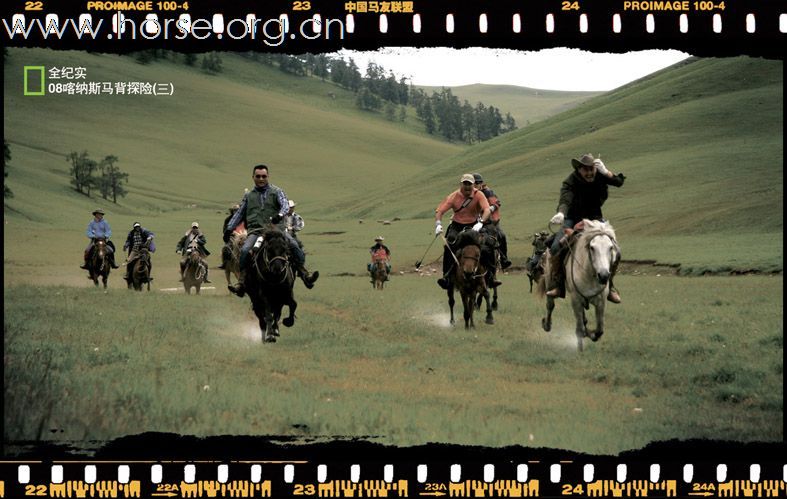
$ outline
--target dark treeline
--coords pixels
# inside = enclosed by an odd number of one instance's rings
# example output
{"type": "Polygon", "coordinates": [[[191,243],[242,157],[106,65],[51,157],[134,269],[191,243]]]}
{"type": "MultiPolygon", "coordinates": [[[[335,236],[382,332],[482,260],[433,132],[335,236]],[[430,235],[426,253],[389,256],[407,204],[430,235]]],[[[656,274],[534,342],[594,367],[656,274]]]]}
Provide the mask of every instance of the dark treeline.
{"type": "MultiPolygon", "coordinates": [[[[372,112],[381,112],[389,121],[405,121],[408,105],[415,108],[417,118],[423,123],[427,133],[440,136],[450,141],[461,141],[470,144],[487,140],[517,128],[514,118],[507,112],[504,117],[498,108],[478,102],[475,106],[466,100],[462,102],[446,87],[429,95],[422,89],[414,87],[405,77],[398,77],[391,71],[371,62],[363,74],[352,58],[347,60],[322,54],[294,55],[248,52],[241,55],[247,58],[296,76],[313,76],[332,83],[355,93],[355,104],[358,108],[372,112]]],[[[202,71],[215,74],[222,71],[222,61],[217,53],[177,55],[166,50],[149,50],[135,53],[137,61],[144,64],[157,59],[181,59],[187,65],[196,66],[200,58],[202,71]]]]}
{"type": "Polygon", "coordinates": [[[462,102],[446,87],[429,95],[422,89],[414,87],[403,77],[398,78],[394,73],[372,62],[367,65],[364,75],[352,58],[346,60],[327,56],[323,54],[298,56],[250,53],[248,57],[265,64],[278,67],[281,71],[298,76],[313,76],[328,80],[356,94],[355,102],[358,107],[368,111],[381,112],[391,121],[405,121],[407,105],[415,107],[417,117],[423,122],[427,133],[441,136],[448,140],[472,143],[487,140],[517,128],[514,118],[507,112],[504,117],[498,108],[479,102],[474,106],[466,100],[462,102]]]}

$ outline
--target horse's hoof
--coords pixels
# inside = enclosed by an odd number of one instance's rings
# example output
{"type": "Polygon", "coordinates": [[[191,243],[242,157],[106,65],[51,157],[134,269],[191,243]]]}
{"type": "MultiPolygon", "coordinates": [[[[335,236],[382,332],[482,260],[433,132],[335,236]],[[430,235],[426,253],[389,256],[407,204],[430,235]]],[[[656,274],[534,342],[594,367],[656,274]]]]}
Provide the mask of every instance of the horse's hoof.
{"type": "Polygon", "coordinates": [[[272,335],[269,335],[265,337],[264,342],[269,343],[275,343],[276,341],[276,337],[272,335]]]}
{"type": "Polygon", "coordinates": [[[294,319],[289,317],[287,317],[282,320],[283,325],[287,327],[292,327],[294,324],[294,319]]]}
{"type": "Polygon", "coordinates": [[[593,342],[595,342],[599,340],[604,333],[603,331],[597,331],[599,332],[592,333],[590,337],[593,342]]]}
{"type": "Polygon", "coordinates": [[[493,325],[495,324],[495,322],[493,318],[486,318],[485,321],[486,324],[493,325]]]}
{"type": "Polygon", "coordinates": [[[492,305],[492,310],[496,311],[498,310],[498,306],[497,302],[493,302],[492,305]]]}
{"type": "Polygon", "coordinates": [[[545,320],[547,319],[542,318],[542,327],[545,332],[550,332],[551,328],[551,323],[549,323],[545,320]]]}

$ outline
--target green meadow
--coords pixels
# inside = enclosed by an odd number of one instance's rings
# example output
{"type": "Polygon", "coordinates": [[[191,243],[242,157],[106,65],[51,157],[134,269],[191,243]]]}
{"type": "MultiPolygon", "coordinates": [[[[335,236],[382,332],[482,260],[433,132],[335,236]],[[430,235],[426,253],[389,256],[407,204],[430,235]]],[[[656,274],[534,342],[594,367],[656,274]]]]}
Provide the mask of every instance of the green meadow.
{"type": "Polygon", "coordinates": [[[240,434],[318,437],[359,436],[396,445],[442,442],[496,446],[515,444],[613,454],[661,440],[694,438],[768,442],[783,440],[783,62],[747,58],[692,59],[610,92],[575,102],[576,106],[488,142],[469,146],[448,143],[426,134],[411,108],[403,124],[355,108],[352,94],[319,79],[291,76],[236,54],[222,54],[225,72],[212,76],[172,59],[140,66],[131,56],[10,48],[4,78],[4,134],[12,153],[7,181],[15,196],[4,201],[4,441],[101,441],[151,430],[199,435],[240,434]],[[194,220],[206,231],[211,267],[218,264],[222,220],[251,184],[251,166],[269,164],[272,182],[284,188],[307,223],[302,233],[309,267],[322,273],[313,291],[296,282],[297,322],[274,344],[263,344],[248,300],[229,296],[222,272],[211,270],[212,285],[199,296],[185,296],[178,282],[176,243],[194,220]],[[570,306],[558,302],[551,334],[540,329],[545,304],[530,293],[522,266],[532,251],[531,238],[554,215],[560,183],[571,172],[570,159],[588,151],[600,155],[610,169],[628,175],[624,187],[612,190],[603,211],[616,227],[625,267],[616,280],[624,303],[607,307],[606,336],[578,355],[570,306]],[[503,219],[514,267],[504,276],[496,322],[470,331],[449,326],[446,294],[435,285],[441,250],[433,235],[433,209],[468,170],[481,172],[503,201],[503,219]],[[104,208],[119,247],[134,220],[156,233],[152,291],[132,293],[114,270],[107,291],[95,289],[79,266],[87,239],[83,233],[95,207],[104,208]],[[22,96],[22,66],[85,66],[90,80],[172,82],[174,96],[22,96]],[[65,154],[84,149],[96,160],[113,153],[129,176],[128,194],[116,204],[72,190],[65,154]],[[394,274],[383,292],[373,290],[365,274],[368,249],[379,234],[392,249],[394,274]]]}

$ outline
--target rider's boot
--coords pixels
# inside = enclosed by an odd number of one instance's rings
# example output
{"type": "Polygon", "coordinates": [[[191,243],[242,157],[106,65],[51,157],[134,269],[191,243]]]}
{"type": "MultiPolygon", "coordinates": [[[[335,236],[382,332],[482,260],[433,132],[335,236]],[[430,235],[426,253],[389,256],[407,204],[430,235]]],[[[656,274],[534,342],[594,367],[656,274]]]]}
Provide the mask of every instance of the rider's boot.
{"type": "Polygon", "coordinates": [[[203,282],[206,283],[212,283],[212,281],[210,281],[208,277],[209,269],[207,264],[206,263],[204,267],[205,269],[205,274],[203,282]]]}
{"type": "Polygon", "coordinates": [[[88,265],[89,251],[85,251],[84,254],[84,259],[83,263],[80,267],[80,269],[88,270],[88,265]]]}
{"type": "Polygon", "coordinates": [[[489,286],[492,288],[495,288],[501,285],[502,283],[502,282],[496,279],[493,279],[490,284],[489,286]]]}
{"type": "Polygon", "coordinates": [[[447,274],[437,280],[438,285],[443,289],[446,290],[450,288],[452,284],[451,278],[450,274],[447,274]]]}
{"type": "Polygon", "coordinates": [[[619,259],[617,259],[612,265],[610,274],[609,287],[609,292],[607,298],[608,301],[618,304],[621,303],[621,299],[619,293],[615,287],[614,288],[613,279],[617,270],[619,259]]]}
{"type": "Polygon", "coordinates": [[[117,269],[120,267],[116,264],[115,260],[114,253],[110,253],[109,256],[109,260],[110,264],[113,269],[117,269]]]}
{"type": "Polygon", "coordinates": [[[233,293],[242,298],[245,294],[245,286],[246,270],[240,270],[237,283],[234,285],[228,285],[228,290],[233,293]]]}
{"type": "Polygon", "coordinates": [[[125,269],[125,273],[124,274],[123,279],[128,279],[129,277],[129,263],[127,260],[124,264],[125,269]]]}
{"type": "Polygon", "coordinates": [[[501,264],[501,269],[505,270],[505,269],[509,268],[512,264],[512,263],[507,257],[505,254],[501,254],[500,262],[501,264]]]}
{"type": "Polygon", "coordinates": [[[564,284],[564,275],[562,263],[562,258],[560,252],[556,255],[550,255],[550,278],[553,288],[546,292],[546,296],[554,298],[565,297],[564,284]]]}
{"type": "Polygon", "coordinates": [[[180,264],[180,275],[179,282],[183,282],[184,280],[185,265],[182,261],[180,264]]]}
{"type": "Polygon", "coordinates": [[[306,269],[304,265],[301,265],[297,270],[299,276],[302,280],[307,289],[312,289],[315,281],[319,278],[319,271],[315,271],[311,273],[306,269]]]}

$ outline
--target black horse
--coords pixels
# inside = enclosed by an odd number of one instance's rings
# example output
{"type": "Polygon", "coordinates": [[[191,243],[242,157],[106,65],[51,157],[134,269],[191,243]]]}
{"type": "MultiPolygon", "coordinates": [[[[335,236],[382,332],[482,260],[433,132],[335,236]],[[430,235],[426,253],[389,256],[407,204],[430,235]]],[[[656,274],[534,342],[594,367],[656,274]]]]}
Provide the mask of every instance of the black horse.
{"type": "MultiPolygon", "coordinates": [[[[283,306],[287,305],[289,309],[289,316],[283,319],[282,323],[287,327],[291,327],[294,323],[297,303],[294,299],[293,290],[295,275],[290,260],[289,245],[283,233],[278,230],[273,229],[264,231],[262,245],[257,249],[253,250],[251,268],[247,271],[246,284],[247,292],[251,300],[253,309],[259,321],[263,342],[274,342],[279,335],[278,322],[281,316],[283,306]]],[[[247,237],[259,237],[256,233],[247,237]]]]}

